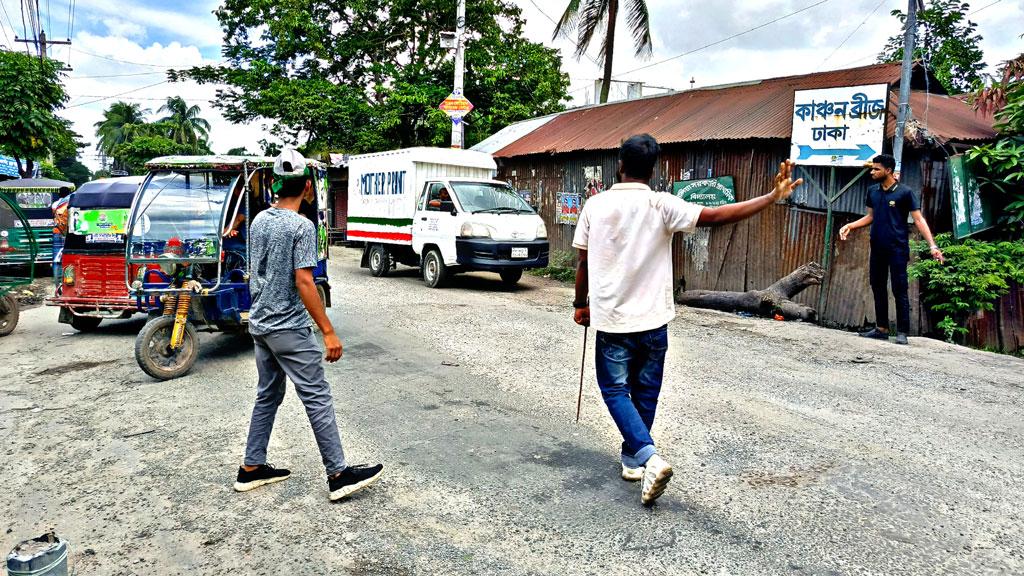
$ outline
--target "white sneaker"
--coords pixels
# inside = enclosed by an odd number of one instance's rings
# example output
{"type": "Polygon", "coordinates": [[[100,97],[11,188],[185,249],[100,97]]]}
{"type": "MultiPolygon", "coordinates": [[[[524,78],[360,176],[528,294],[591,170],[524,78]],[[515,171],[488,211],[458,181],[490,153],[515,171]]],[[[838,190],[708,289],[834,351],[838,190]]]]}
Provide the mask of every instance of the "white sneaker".
{"type": "Polygon", "coordinates": [[[641,495],[641,502],[645,505],[651,505],[665,490],[667,485],[673,474],[672,466],[659,456],[655,454],[647,461],[644,472],[641,485],[642,490],[641,495]]]}
{"type": "Polygon", "coordinates": [[[634,468],[629,467],[622,463],[622,471],[621,476],[623,480],[633,482],[642,480],[645,468],[642,466],[634,468]]]}

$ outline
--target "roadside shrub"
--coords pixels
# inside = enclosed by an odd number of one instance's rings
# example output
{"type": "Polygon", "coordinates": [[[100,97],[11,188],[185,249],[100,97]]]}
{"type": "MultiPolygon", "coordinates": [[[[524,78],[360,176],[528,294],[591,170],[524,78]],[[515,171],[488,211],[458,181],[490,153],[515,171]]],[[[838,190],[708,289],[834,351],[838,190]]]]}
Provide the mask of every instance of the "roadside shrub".
{"type": "Polygon", "coordinates": [[[979,310],[989,311],[994,309],[995,302],[1009,292],[1011,283],[1024,284],[1024,241],[983,241],[968,239],[957,242],[953,240],[950,234],[940,234],[935,239],[946,257],[946,263],[942,264],[930,258],[927,243],[916,241],[912,243],[912,248],[920,258],[909,266],[909,275],[922,281],[925,302],[933,312],[944,317],[937,325],[949,342],[961,342],[968,331],[966,327],[967,320],[971,314],[979,310]]]}
{"type": "Polygon", "coordinates": [[[570,251],[552,251],[549,257],[549,266],[542,268],[532,269],[528,273],[538,276],[552,278],[564,282],[575,282],[575,255],[570,251]]]}

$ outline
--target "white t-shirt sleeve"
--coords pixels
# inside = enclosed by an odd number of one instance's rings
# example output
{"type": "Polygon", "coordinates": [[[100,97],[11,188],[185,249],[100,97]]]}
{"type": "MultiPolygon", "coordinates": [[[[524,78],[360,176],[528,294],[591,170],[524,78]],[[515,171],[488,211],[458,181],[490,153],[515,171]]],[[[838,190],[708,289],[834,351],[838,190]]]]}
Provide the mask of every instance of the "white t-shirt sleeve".
{"type": "Polygon", "coordinates": [[[658,205],[668,231],[673,232],[693,232],[696,228],[699,217],[704,207],[700,205],[687,202],[670,194],[656,194],[660,201],[658,205]]]}
{"type": "Polygon", "coordinates": [[[578,219],[572,244],[576,249],[588,250],[589,230],[589,212],[586,207],[589,205],[584,205],[583,209],[580,214],[578,219]]]}

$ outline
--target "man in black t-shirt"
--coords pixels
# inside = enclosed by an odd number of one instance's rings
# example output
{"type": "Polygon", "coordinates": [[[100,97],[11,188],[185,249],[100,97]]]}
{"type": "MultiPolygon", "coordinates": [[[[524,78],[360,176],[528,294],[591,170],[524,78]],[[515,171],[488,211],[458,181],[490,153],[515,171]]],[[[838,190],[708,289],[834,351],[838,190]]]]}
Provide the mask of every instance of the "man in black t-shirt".
{"type": "Polygon", "coordinates": [[[943,254],[935,243],[927,223],[921,213],[919,200],[910,188],[897,182],[894,176],[895,160],[891,155],[884,154],[874,157],[869,176],[877,183],[869,188],[866,204],[868,213],[863,217],[842,227],[839,232],[840,239],[845,241],[851,231],[870,224],[870,282],[874,298],[876,327],[859,335],[864,337],[889,340],[888,299],[888,286],[890,274],[897,313],[897,344],[908,344],[907,335],[910,323],[907,270],[909,251],[907,216],[911,216],[918,230],[930,246],[931,256],[944,263],[943,254]]]}

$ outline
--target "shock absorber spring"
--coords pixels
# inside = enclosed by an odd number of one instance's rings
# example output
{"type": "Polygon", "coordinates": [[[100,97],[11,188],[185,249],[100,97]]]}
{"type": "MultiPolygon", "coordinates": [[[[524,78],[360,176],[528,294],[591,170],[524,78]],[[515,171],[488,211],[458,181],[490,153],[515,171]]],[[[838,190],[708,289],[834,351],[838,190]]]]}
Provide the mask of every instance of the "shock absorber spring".
{"type": "Polygon", "coordinates": [[[161,301],[163,306],[162,315],[166,315],[165,316],[174,314],[176,304],[176,300],[172,294],[166,294],[161,297],[161,301]]]}
{"type": "Polygon", "coordinates": [[[171,350],[177,350],[183,342],[185,330],[191,299],[191,292],[186,291],[178,294],[174,321],[170,341],[170,346],[171,350]]]}

